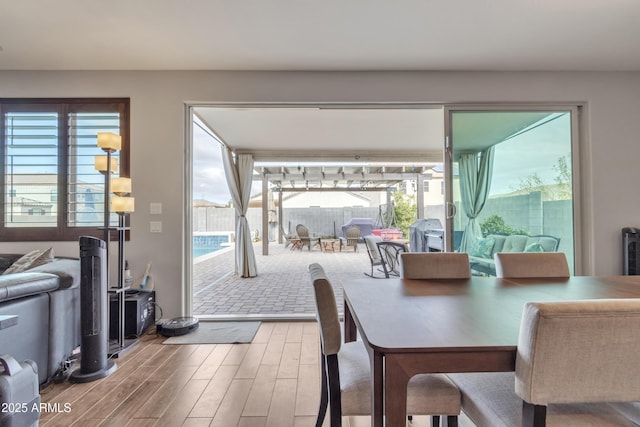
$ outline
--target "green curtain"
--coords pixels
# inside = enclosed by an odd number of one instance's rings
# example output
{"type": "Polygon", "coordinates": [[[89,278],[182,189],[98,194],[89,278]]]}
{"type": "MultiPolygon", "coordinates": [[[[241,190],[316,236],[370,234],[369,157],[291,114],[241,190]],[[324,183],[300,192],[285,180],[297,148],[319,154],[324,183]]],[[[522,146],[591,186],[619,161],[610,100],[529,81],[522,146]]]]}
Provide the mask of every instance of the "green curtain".
{"type": "Polygon", "coordinates": [[[482,233],[479,225],[477,221],[477,217],[483,209],[490,190],[491,179],[493,167],[493,157],[494,148],[491,147],[478,153],[466,154],[461,154],[459,160],[459,170],[462,208],[468,219],[468,222],[464,230],[459,250],[461,252],[469,252],[477,240],[482,238],[482,233]]]}

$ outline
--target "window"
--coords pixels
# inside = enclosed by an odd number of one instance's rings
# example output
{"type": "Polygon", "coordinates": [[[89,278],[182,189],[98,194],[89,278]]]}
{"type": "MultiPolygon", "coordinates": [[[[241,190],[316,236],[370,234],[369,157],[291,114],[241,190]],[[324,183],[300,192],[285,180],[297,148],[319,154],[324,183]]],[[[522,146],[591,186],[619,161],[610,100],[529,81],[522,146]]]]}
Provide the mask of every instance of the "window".
{"type": "MultiPolygon", "coordinates": [[[[76,240],[82,235],[92,235],[102,238],[103,232],[98,228],[104,224],[104,176],[94,169],[94,157],[105,153],[97,147],[97,132],[112,132],[122,136],[122,150],[112,155],[118,160],[120,176],[129,176],[129,99],[0,99],[1,120],[0,125],[0,153],[2,158],[0,180],[4,196],[0,200],[2,219],[0,223],[0,238],[5,241],[50,240],[76,240]]],[[[110,219],[114,226],[118,223],[114,214],[110,219]]]]}

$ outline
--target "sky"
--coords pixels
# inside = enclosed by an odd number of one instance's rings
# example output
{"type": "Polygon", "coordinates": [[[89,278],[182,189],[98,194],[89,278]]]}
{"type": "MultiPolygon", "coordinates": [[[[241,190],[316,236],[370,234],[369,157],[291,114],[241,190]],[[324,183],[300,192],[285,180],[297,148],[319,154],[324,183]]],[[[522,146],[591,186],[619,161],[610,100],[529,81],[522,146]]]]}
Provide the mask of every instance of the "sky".
{"type": "Polygon", "coordinates": [[[204,199],[213,202],[224,204],[228,203],[231,198],[228,188],[223,167],[221,145],[217,141],[198,126],[194,124],[193,129],[193,166],[192,171],[193,199],[204,199]]]}
{"type": "Polygon", "coordinates": [[[561,157],[566,157],[569,164],[571,160],[571,135],[570,114],[565,114],[557,119],[514,138],[497,145],[495,150],[494,167],[494,172],[492,180],[490,194],[503,194],[515,191],[522,180],[534,173],[538,175],[545,184],[554,184],[557,173],[553,167],[561,157]]]}

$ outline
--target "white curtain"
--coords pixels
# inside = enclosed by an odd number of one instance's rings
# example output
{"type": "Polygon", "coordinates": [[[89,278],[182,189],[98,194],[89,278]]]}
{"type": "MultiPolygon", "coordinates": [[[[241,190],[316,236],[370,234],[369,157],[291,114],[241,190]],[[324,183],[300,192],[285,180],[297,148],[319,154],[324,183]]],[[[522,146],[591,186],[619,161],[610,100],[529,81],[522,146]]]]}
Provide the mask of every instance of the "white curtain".
{"type": "Polygon", "coordinates": [[[479,225],[477,221],[477,217],[484,207],[489,193],[493,168],[493,157],[494,147],[490,147],[479,154],[475,153],[471,154],[460,154],[459,163],[460,183],[462,208],[468,218],[468,222],[463,234],[459,250],[461,252],[469,252],[472,248],[476,241],[482,238],[482,233],[479,225]]]}
{"type": "Polygon", "coordinates": [[[232,152],[227,147],[222,147],[222,157],[227,181],[235,209],[236,215],[235,272],[243,277],[253,277],[257,276],[257,269],[251,234],[248,222],[246,216],[249,202],[252,183],[253,167],[253,159],[251,155],[247,154],[241,154],[236,156],[235,163],[232,152]]]}

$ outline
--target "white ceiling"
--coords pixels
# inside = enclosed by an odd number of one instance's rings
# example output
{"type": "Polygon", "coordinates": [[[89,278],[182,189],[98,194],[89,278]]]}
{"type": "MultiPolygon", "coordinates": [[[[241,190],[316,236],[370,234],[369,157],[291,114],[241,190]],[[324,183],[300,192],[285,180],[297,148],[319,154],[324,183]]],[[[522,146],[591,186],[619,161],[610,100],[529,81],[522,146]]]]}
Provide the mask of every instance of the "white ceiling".
{"type": "Polygon", "coordinates": [[[238,153],[251,152],[258,161],[270,160],[315,162],[324,161],[383,161],[388,164],[394,161],[419,165],[429,162],[441,162],[444,130],[444,121],[442,108],[425,109],[391,108],[316,108],[310,107],[232,108],[198,107],[196,113],[221,141],[238,153]]]}
{"type": "Polygon", "coordinates": [[[255,0],[111,0],[107,1],[89,0],[3,0],[0,9],[0,70],[317,70],[640,70],[640,0],[461,0],[439,1],[417,0],[255,0]]]}

